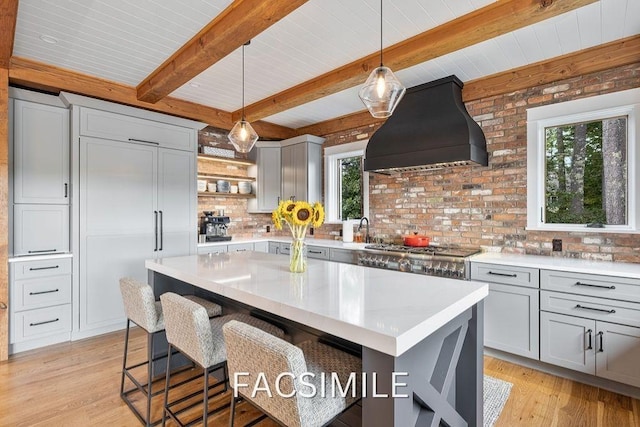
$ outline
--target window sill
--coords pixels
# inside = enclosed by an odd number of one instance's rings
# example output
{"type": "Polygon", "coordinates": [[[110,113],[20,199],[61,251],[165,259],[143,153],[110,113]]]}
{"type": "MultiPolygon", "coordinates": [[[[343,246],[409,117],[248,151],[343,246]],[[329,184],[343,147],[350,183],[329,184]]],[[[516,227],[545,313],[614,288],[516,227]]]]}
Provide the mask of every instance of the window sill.
{"type": "Polygon", "coordinates": [[[603,228],[596,228],[582,227],[570,228],[558,226],[559,227],[525,227],[526,232],[527,231],[554,232],[565,232],[569,233],[573,232],[586,233],[611,234],[629,234],[633,235],[640,234],[640,230],[626,229],[613,229],[605,227],[603,228]]]}

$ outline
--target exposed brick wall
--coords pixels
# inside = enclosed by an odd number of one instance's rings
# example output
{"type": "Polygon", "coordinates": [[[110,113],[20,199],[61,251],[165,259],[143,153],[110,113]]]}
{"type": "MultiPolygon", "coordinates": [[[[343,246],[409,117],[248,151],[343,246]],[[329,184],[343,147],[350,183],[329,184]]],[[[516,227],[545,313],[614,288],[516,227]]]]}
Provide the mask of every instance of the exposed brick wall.
{"type": "MultiPolygon", "coordinates": [[[[640,63],[631,65],[466,103],[470,114],[480,123],[487,138],[489,157],[489,167],[464,167],[388,176],[377,174],[370,174],[370,215],[372,231],[375,235],[389,239],[399,239],[403,234],[416,231],[432,236],[435,242],[477,246],[482,246],[484,250],[550,255],[552,238],[563,239],[563,255],[570,257],[619,261],[640,263],[640,235],[584,232],[540,232],[526,231],[526,108],[640,87],[640,63]]],[[[327,146],[367,139],[377,129],[378,124],[349,131],[325,136],[327,146]]],[[[315,235],[337,235],[338,226],[323,226],[315,235]]]]}

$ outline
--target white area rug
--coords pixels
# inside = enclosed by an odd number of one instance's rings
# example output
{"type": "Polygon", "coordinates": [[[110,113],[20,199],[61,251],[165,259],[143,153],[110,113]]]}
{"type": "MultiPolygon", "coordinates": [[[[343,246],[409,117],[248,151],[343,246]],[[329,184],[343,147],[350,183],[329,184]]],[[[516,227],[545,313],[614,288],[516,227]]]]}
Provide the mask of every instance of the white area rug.
{"type": "Polygon", "coordinates": [[[484,427],[492,427],[495,423],[500,415],[509,396],[513,384],[502,380],[485,375],[483,385],[483,398],[484,420],[484,427]]]}

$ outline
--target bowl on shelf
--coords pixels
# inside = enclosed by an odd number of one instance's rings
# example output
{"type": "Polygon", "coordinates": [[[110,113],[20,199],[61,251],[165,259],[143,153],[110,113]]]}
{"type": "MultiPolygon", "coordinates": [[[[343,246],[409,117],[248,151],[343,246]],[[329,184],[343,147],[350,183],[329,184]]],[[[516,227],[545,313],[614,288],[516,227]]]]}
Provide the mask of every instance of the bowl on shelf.
{"type": "Polygon", "coordinates": [[[205,180],[197,180],[197,191],[200,192],[205,192],[207,189],[207,181],[205,180]]]}
{"type": "Polygon", "coordinates": [[[210,192],[216,192],[217,190],[217,184],[212,182],[207,184],[207,190],[210,192]]]}
{"type": "Polygon", "coordinates": [[[238,189],[240,194],[251,194],[252,190],[252,186],[251,182],[245,181],[241,181],[239,182],[238,183],[238,189]]]}
{"type": "Polygon", "coordinates": [[[229,181],[223,180],[218,180],[217,183],[217,191],[221,193],[229,193],[230,191],[230,185],[229,181]]]}
{"type": "Polygon", "coordinates": [[[234,194],[238,193],[238,186],[236,185],[231,185],[230,188],[230,192],[234,194]]]}

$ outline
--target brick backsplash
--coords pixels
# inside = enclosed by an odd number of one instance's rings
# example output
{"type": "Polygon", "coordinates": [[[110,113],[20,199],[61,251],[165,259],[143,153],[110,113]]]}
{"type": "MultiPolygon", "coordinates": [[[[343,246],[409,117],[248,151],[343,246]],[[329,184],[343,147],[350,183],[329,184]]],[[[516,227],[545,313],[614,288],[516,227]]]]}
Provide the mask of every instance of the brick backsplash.
{"type": "MultiPolygon", "coordinates": [[[[640,263],[640,235],[584,232],[543,232],[526,231],[526,108],[640,87],[640,63],[630,65],[465,103],[469,112],[481,126],[486,136],[489,159],[489,167],[472,166],[392,175],[370,174],[370,209],[371,231],[374,236],[397,241],[405,234],[416,231],[431,236],[435,243],[480,246],[487,251],[551,255],[551,239],[558,238],[563,240],[562,256],[579,258],[640,263]]],[[[233,220],[229,233],[239,237],[287,235],[283,232],[266,234],[266,226],[271,222],[268,214],[248,214],[246,199],[211,199],[199,198],[199,210],[223,209],[233,220]]],[[[325,147],[369,138],[381,124],[376,124],[325,136],[325,147]]],[[[339,235],[340,225],[326,224],[314,232],[315,237],[333,239],[339,235]]]]}

